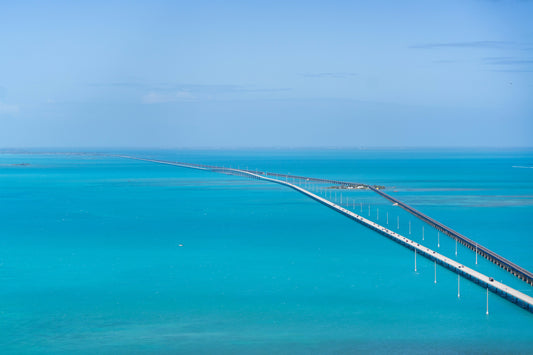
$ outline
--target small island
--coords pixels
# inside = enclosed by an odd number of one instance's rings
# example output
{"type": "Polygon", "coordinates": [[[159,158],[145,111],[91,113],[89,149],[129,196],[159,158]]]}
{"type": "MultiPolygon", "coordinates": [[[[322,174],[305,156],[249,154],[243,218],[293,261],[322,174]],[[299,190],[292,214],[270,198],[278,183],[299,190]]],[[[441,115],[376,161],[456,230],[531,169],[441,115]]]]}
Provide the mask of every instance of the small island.
{"type": "Polygon", "coordinates": [[[381,185],[374,185],[354,184],[343,184],[341,185],[336,185],[328,187],[328,189],[351,190],[350,189],[368,190],[371,186],[376,189],[379,190],[385,189],[385,186],[381,185]]]}

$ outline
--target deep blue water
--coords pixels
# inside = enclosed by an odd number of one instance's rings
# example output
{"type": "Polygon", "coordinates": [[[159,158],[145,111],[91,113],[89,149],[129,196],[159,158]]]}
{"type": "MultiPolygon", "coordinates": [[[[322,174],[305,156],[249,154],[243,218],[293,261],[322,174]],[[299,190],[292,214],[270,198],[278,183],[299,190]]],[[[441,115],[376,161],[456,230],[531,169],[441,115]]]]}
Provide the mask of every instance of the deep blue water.
{"type": "MultiPolygon", "coordinates": [[[[434,264],[418,256],[416,273],[410,251],[286,187],[243,178],[119,158],[54,155],[0,154],[0,347],[3,353],[203,353],[207,354],[338,353],[502,353],[533,353],[533,315],[491,293],[489,297],[490,316],[485,316],[485,290],[461,279],[461,298],[457,297],[457,276],[439,267],[434,284],[434,264]]],[[[292,150],[220,151],[128,151],[133,155],[188,162],[221,165],[385,185],[389,193],[526,268],[533,271],[533,151],[419,150],[292,150]]],[[[342,191],[344,202],[366,217],[385,223],[387,212],[391,229],[396,229],[399,216],[401,233],[455,259],[455,243],[441,234],[438,249],[436,231],[368,191],[342,191]]],[[[459,245],[457,259],[532,296],[533,288],[481,258],[475,263],[474,253],[459,245]]]]}

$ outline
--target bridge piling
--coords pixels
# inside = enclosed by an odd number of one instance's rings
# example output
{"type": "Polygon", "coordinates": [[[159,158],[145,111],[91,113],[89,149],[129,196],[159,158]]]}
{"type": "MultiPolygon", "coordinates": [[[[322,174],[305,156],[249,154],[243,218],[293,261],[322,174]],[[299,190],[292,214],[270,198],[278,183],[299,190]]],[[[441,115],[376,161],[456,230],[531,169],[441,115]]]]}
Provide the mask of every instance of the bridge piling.
{"type": "Polygon", "coordinates": [[[437,281],[437,263],[435,259],[434,266],[434,282],[436,285],[437,281]]]}
{"type": "Polygon", "coordinates": [[[458,292],[457,297],[460,298],[460,276],[459,274],[457,275],[458,279],[458,292]]]}
{"type": "Polygon", "coordinates": [[[489,290],[487,286],[486,293],[486,314],[488,317],[489,313],[489,305],[488,300],[489,302],[489,292],[488,292],[489,290]]]}
{"type": "Polygon", "coordinates": [[[417,270],[417,266],[416,255],[417,253],[415,248],[414,250],[414,270],[416,274],[417,270]]]}

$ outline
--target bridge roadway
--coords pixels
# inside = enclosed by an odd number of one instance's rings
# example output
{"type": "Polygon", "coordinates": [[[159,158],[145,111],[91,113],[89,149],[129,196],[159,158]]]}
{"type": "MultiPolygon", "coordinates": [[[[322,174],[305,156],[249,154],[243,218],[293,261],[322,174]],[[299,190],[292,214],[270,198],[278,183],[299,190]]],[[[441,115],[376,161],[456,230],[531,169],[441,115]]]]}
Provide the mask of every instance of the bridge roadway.
{"type": "MultiPolygon", "coordinates": [[[[139,160],[188,168],[212,171],[247,177],[271,182],[283,185],[291,188],[346,216],[402,245],[415,252],[465,278],[517,305],[533,313],[533,298],[491,278],[456,261],[436,252],[376,223],[361,216],[296,185],[289,182],[267,177],[264,172],[253,172],[246,170],[228,168],[197,164],[193,164],[141,158],[122,155],[112,155],[118,157],[139,160]]],[[[322,181],[333,182],[333,180],[312,179],[322,181]]],[[[308,178],[291,176],[286,177],[305,179],[308,178]]],[[[351,184],[353,183],[338,182],[344,184],[351,184]]],[[[275,174],[278,176],[285,176],[280,174],[275,174]]],[[[364,184],[356,184],[360,185],[371,186],[364,184]]]]}

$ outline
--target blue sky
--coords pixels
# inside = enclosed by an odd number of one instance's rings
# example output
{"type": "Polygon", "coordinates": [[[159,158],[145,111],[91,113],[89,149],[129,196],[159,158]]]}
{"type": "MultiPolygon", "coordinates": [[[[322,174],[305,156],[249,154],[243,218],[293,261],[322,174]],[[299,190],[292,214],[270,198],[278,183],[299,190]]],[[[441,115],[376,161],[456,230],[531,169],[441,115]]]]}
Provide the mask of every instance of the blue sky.
{"type": "Polygon", "coordinates": [[[199,1],[190,2],[170,1],[129,2],[0,1],[0,147],[276,147],[483,146],[504,147],[533,145],[533,1],[511,1],[453,0],[449,1],[199,1]]]}

